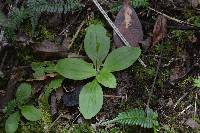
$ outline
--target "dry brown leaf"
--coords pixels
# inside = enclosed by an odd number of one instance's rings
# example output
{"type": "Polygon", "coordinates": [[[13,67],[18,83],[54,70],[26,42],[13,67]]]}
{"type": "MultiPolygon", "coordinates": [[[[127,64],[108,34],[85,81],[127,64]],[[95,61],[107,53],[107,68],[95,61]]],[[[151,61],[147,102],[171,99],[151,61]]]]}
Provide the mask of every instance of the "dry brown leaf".
{"type": "Polygon", "coordinates": [[[200,3],[200,1],[198,0],[189,0],[191,6],[194,8],[198,7],[198,6],[200,3]]]}
{"type": "Polygon", "coordinates": [[[45,80],[49,78],[53,78],[57,76],[59,74],[54,73],[51,73],[47,74],[43,76],[39,77],[35,79],[27,79],[26,81],[30,82],[37,81],[41,81],[45,80]]]}
{"type": "Polygon", "coordinates": [[[166,17],[162,16],[164,15],[159,15],[157,18],[157,19],[154,26],[152,40],[151,46],[153,46],[164,38],[166,37],[167,31],[167,21],[166,17]]]}
{"type": "Polygon", "coordinates": [[[175,66],[175,67],[171,69],[170,80],[170,81],[174,82],[173,81],[183,78],[187,73],[186,68],[185,68],[181,66],[175,66]]]}
{"type": "MultiPolygon", "coordinates": [[[[130,6],[129,1],[130,0],[124,0],[124,3],[121,9],[117,15],[115,20],[115,24],[116,26],[122,34],[130,44],[131,46],[135,47],[139,47],[139,41],[140,43],[143,39],[143,33],[142,26],[138,17],[134,9],[130,6]]],[[[114,31],[114,42],[117,48],[123,46],[123,43],[116,33],[114,31]]]]}
{"type": "Polygon", "coordinates": [[[38,43],[33,46],[33,47],[35,51],[43,52],[46,53],[44,52],[51,53],[63,52],[67,51],[67,49],[61,45],[54,43],[46,40],[41,43],[38,43]]]}
{"type": "Polygon", "coordinates": [[[190,118],[186,121],[186,125],[187,125],[193,129],[200,127],[199,126],[199,124],[191,118],[190,118]]]}

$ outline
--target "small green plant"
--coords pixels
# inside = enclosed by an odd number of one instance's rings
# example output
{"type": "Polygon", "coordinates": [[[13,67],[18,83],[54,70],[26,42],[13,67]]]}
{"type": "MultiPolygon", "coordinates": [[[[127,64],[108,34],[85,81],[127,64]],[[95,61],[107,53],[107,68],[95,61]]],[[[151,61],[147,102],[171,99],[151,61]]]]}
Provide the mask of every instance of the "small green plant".
{"type": "Polygon", "coordinates": [[[196,78],[198,79],[194,79],[194,87],[200,88],[200,77],[196,78]]]}
{"type": "MultiPolygon", "coordinates": [[[[106,87],[111,88],[116,88],[117,82],[115,77],[111,72],[119,71],[127,68],[133,64],[139,57],[141,53],[140,48],[124,47],[119,48],[114,50],[109,54],[110,44],[110,38],[106,35],[106,31],[102,25],[98,24],[94,25],[93,24],[88,27],[86,31],[86,35],[84,41],[84,48],[88,57],[92,60],[93,64],[85,62],[84,60],[76,58],[67,58],[59,60],[56,65],[50,62],[36,63],[32,63],[32,69],[36,72],[32,75],[36,78],[43,76],[47,73],[56,72],[62,76],[69,79],[78,80],[82,80],[90,78],[95,76],[94,80],[85,85],[82,89],[79,96],[79,103],[80,111],[87,120],[95,116],[100,110],[103,104],[103,94],[102,87],[99,85],[101,84],[106,87]]],[[[63,78],[59,78],[54,80],[46,87],[45,92],[43,97],[48,104],[48,98],[50,93],[54,90],[58,88],[62,84],[63,78]]]]}
{"type": "Polygon", "coordinates": [[[140,48],[124,47],[119,48],[114,50],[109,54],[110,44],[110,38],[106,35],[106,31],[102,25],[98,24],[94,25],[93,24],[88,27],[86,31],[86,35],[84,41],[84,48],[87,55],[92,60],[93,64],[85,62],[84,60],[75,58],[67,58],[59,60],[56,65],[55,70],[57,72],[61,75],[67,78],[75,80],[82,80],[90,78],[95,76],[94,80],[85,85],[82,89],[79,96],[79,103],[80,111],[84,117],[84,118],[89,119],[93,117],[99,112],[102,107],[103,103],[103,93],[101,85],[110,88],[116,88],[117,83],[115,77],[111,72],[119,71],[127,68],[133,64],[139,57],[141,53],[140,48]]]}
{"type": "Polygon", "coordinates": [[[27,120],[32,121],[36,121],[40,119],[41,118],[41,114],[40,110],[35,107],[32,105],[27,104],[31,95],[32,90],[31,85],[30,85],[26,83],[22,83],[18,88],[16,94],[16,99],[15,99],[8,104],[5,110],[7,114],[6,114],[8,117],[5,124],[5,129],[6,133],[13,133],[17,130],[21,115],[27,119],[27,120]]]}
{"type": "Polygon", "coordinates": [[[146,113],[144,110],[140,109],[135,109],[125,112],[119,113],[119,115],[115,118],[112,120],[101,123],[103,125],[114,123],[117,123],[125,125],[138,125],[144,128],[155,128],[159,126],[157,125],[159,125],[157,120],[158,114],[151,109],[147,109],[146,113]]]}

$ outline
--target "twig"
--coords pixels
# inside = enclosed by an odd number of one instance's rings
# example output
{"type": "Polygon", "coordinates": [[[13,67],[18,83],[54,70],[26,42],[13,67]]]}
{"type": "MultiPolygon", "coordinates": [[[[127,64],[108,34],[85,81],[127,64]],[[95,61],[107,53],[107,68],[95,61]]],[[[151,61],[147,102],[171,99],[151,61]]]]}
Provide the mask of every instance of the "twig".
{"type": "Polygon", "coordinates": [[[174,18],[159,11],[157,11],[157,10],[150,7],[147,8],[149,9],[161,15],[162,15],[167,18],[171,20],[175,21],[182,24],[186,24],[191,26],[195,26],[195,25],[181,20],[174,18]]]}
{"type": "MultiPolygon", "coordinates": [[[[149,107],[150,101],[153,94],[154,89],[157,77],[158,77],[159,70],[161,65],[161,62],[162,58],[160,58],[157,65],[156,72],[153,83],[151,87],[150,94],[149,92],[149,97],[147,103],[147,110],[149,107]]],[[[162,57],[162,52],[163,54],[162,50],[163,52],[163,46],[161,49],[160,57],[162,57]]]]}
{"type": "MultiPolygon", "coordinates": [[[[104,10],[98,2],[97,0],[92,0],[96,6],[105,18],[116,33],[125,45],[131,47],[131,45],[129,43],[121,33],[119,30],[112,21],[104,10]]],[[[147,67],[145,63],[139,58],[138,59],[138,60],[141,64],[142,66],[147,67]]]]}
{"type": "Polygon", "coordinates": [[[85,22],[86,21],[82,21],[82,22],[78,28],[76,32],[71,41],[71,42],[68,47],[70,50],[71,47],[78,35],[85,22]]]}
{"type": "Polygon", "coordinates": [[[191,103],[190,105],[186,107],[183,111],[182,111],[177,115],[180,116],[182,114],[191,107],[192,107],[191,103]]]}
{"type": "Polygon", "coordinates": [[[63,113],[61,113],[56,119],[56,120],[52,122],[54,123],[52,123],[47,131],[49,131],[55,124],[63,115],[63,113]]]}
{"type": "Polygon", "coordinates": [[[77,120],[80,115],[80,112],[75,118],[72,123],[73,123],[77,120]]]}
{"type": "Polygon", "coordinates": [[[189,94],[189,92],[185,92],[187,93],[184,93],[184,95],[178,99],[179,100],[175,103],[174,108],[175,110],[176,107],[181,101],[182,100],[189,94]]]}
{"type": "Polygon", "coordinates": [[[8,52],[6,51],[4,55],[1,63],[0,70],[2,70],[7,56],[8,52]]]}
{"type": "MultiPolygon", "coordinates": [[[[199,30],[200,28],[191,26],[189,25],[182,25],[179,24],[175,25],[167,25],[168,30],[169,29],[182,30],[199,30]]],[[[141,22],[143,25],[147,25],[154,26],[154,23],[153,23],[146,21],[142,20],[141,22]]]]}
{"type": "Polygon", "coordinates": [[[77,21],[78,17],[79,19],[80,13],[78,13],[78,14],[74,20],[69,24],[68,25],[68,26],[63,29],[59,34],[60,35],[65,35],[66,32],[68,32],[68,28],[76,21],[77,21]]]}
{"type": "Polygon", "coordinates": [[[104,97],[109,98],[117,98],[126,99],[127,101],[127,95],[125,96],[121,96],[109,95],[104,95],[104,97]]]}
{"type": "Polygon", "coordinates": [[[196,92],[195,97],[195,108],[194,115],[196,118],[197,114],[197,104],[198,96],[196,92]]]}
{"type": "Polygon", "coordinates": [[[184,93],[182,97],[181,96],[175,104],[174,107],[175,110],[176,107],[180,102],[182,100],[193,90],[195,89],[195,87],[191,87],[189,91],[189,92],[184,93]]]}

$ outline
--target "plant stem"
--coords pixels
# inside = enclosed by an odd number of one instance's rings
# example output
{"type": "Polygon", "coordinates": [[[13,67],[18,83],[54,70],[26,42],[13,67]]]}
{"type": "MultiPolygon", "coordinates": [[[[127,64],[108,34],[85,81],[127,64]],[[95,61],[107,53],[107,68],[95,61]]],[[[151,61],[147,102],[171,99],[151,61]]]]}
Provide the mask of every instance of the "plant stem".
{"type": "MultiPolygon", "coordinates": [[[[159,70],[161,65],[161,62],[162,58],[159,58],[158,64],[157,65],[156,72],[153,83],[151,87],[151,90],[150,91],[148,100],[147,105],[147,110],[149,107],[150,101],[153,94],[154,89],[157,77],[158,77],[159,70]]],[[[160,57],[162,57],[163,49],[163,45],[162,47],[161,45],[161,50],[160,57]]],[[[162,43],[160,44],[162,45],[162,43]]]]}

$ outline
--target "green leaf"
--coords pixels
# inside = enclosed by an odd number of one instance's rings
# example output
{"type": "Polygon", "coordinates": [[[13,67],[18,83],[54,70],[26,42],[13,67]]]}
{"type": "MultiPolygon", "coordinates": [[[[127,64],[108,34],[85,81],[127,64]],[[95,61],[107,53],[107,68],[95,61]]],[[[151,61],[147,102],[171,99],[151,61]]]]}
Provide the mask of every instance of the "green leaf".
{"type": "Polygon", "coordinates": [[[46,62],[32,62],[31,66],[34,71],[33,75],[35,79],[36,78],[37,78],[45,76],[46,73],[51,73],[55,72],[55,64],[54,63],[49,61],[44,61],[46,62]]]}
{"type": "Polygon", "coordinates": [[[20,119],[20,115],[19,112],[14,112],[16,113],[11,114],[6,121],[5,125],[5,129],[6,133],[12,133],[16,132],[17,128],[18,128],[18,124],[20,119]]]}
{"type": "Polygon", "coordinates": [[[16,106],[17,108],[17,103],[15,99],[14,99],[10,101],[9,101],[6,106],[4,110],[5,114],[6,112],[5,116],[7,117],[8,116],[15,111],[16,106]]]}
{"type": "Polygon", "coordinates": [[[97,68],[100,67],[100,66],[107,55],[109,51],[110,47],[110,41],[109,37],[107,37],[106,33],[106,29],[101,25],[100,24],[94,25],[93,24],[89,26],[86,31],[86,35],[84,41],[84,47],[85,51],[88,56],[93,62],[97,68]]]}
{"type": "Polygon", "coordinates": [[[115,71],[119,71],[127,68],[131,66],[139,57],[141,53],[141,52],[140,48],[136,48],[130,47],[124,46],[126,47],[123,47],[113,50],[108,56],[105,61],[104,66],[103,64],[104,68],[105,69],[111,72],[115,71]]]}
{"type": "Polygon", "coordinates": [[[111,73],[105,70],[101,70],[99,76],[98,74],[96,78],[97,80],[97,81],[106,87],[111,88],[116,88],[117,84],[115,76],[111,73]]]}
{"type": "Polygon", "coordinates": [[[67,78],[75,80],[81,80],[86,79],[92,77],[96,75],[96,71],[91,64],[88,63],[83,60],[74,58],[64,58],[66,59],[59,60],[56,66],[56,71],[61,75],[67,78]]]}
{"type": "Polygon", "coordinates": [[[79,103],[80,111],[84,117],[86,119],[90,119],[96,115],[100,110],[102,108],[103,102],[103,92],[101,87],[96,80],[93,81],[85,85],[81,91],[79,95],[79,103]]]}
{"type": "Polygon", "coordinates": [[[22,85],[21,83],[17,90],[16,95],[16,101],[19,103],[24,104],[22,103],[26,102],[27,99],[28,101],[28,99],[31,95],[32,89],[31,85],[26,83],[22,83],[22,85]]]}
{"type": "Polygon", "coordinates": [[[33,106],[31,105],[26,105],[22,107],[21,110],[22,115],[28,120],[32,121],[36,121],[40,119],[41,117],[41,111],[33,106]]]}
{"type": "Polygon", "coordinates": [[[43,96],[45,97],[43,97],[44,99],[44,103],[45,101],[48,105],[48,100],[49,96],[53,90],[57,89],[57,88],[61,87],[62,83],[64,79],[64,77],[60,77],[60,78],[55,79],[50,82],[45,88],[45,92],[43,96]]]}

